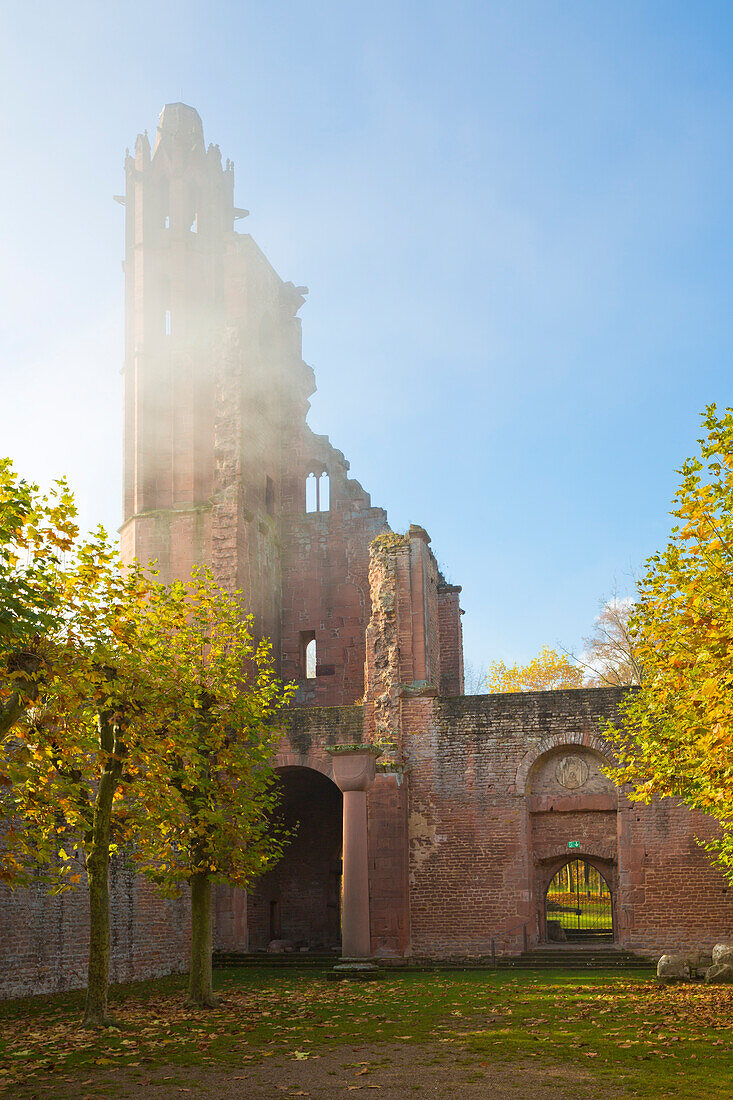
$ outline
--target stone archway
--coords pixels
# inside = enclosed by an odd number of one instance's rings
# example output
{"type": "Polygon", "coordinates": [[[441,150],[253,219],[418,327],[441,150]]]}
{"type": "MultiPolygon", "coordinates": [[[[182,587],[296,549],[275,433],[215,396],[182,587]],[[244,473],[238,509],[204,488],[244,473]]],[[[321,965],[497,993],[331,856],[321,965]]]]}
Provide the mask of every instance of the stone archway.
{"type": "Polygon", "coordinates": [[[336,784],[321,771],[310,767],[288,765],[277,768],[281,792],[279,816],[285,828],[294,835],[278,864],[258,881],[248,900],[249,950],[254,951],[266,949],[271,940],[289,940],[296,949],[323,951],[338,949],[340,944],[341,859],[342,841],[342,794],[336,784]]]}
{"type": "MultiPolygon", "coordinates": [[[[598,743],[561,742],[550,745],[527,766],[524,776],[534,872],[532,887],[538,932],[541,940],[548,939],[546,897],[549,886],[559,869],[574,860],[583,861],[595,869],[608,885],[613,915],[617,876],[618,792],[601,769],[611,762],[598,743]]],[[[613,938],[617,920],[612,916],[612,930],[602,938],[613,938]]]]}
{"type": "Polygon", "coordinates": [[[555,860],[545,871],[545,878],[549,880],[544,891],[545,939],[549,941],[598,942],[611,942],[615,937],[614,901],[615,897],[615,876],[612,869],[603,860],[574,856],[557,864],[555,860]]]}

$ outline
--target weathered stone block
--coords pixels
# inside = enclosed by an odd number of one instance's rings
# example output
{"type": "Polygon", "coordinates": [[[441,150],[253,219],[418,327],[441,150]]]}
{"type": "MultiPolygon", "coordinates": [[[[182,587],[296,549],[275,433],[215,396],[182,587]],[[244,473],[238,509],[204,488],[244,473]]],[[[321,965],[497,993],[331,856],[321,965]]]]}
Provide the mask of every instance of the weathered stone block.
{"type": "Polygon", "coordinates": [[[660,982],[667,984],[675,982],[691,981],[691,970],[687,956],[679,954],[673,955],[665,954],[659,959],[657,967],[657,976],[660,982]]]}

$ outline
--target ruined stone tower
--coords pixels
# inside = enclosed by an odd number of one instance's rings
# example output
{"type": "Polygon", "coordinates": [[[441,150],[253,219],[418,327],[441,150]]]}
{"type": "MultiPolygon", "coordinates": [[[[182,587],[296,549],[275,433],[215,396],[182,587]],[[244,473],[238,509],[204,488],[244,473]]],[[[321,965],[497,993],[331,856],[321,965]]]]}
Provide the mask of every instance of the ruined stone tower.
{"type": "MultiPolygon", "coordinates": [[[[302,357],[300,310],[307,289],[281,280],[251,237],[235,231],[235,223],[248,213],[234,206],[234,173],[215,145],[206,147],[199,113],[182,103],[163,108],[152,152],[146,135],[138,135],[134,155],[126,157],[126,230],[125,495],[122,546],[125,559],[157,560],[164,578],[187,577],[195,563],[210,564],[221,584],[241,590],[258,632],[272,638],[281,674],[300,683],[300,703],[343,704],[361,699],[364,690],[365,638],[370,617],[369,546],[374,537],[388,529],[385,511],[372,507],[369,495],[348,474],[348,463],[324,436],[315,435],[305,423],[315,376],[302,357]]],[[[456,595],[451,601],[454,637],[460,633],[456,595]]]]}

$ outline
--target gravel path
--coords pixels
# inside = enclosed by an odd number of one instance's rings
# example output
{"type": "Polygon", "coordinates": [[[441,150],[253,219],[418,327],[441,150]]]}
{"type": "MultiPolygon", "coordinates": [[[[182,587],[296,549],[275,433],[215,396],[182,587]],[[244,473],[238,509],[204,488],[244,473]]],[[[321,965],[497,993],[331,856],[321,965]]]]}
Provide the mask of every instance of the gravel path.
{"type": "MultiPolygon", "coordinates": [[[[492,1064],[454,1044],[383,1044],[340,1047],[315,1054],[294,1051],[292,1056],[254,1057],[251,1062],[227,1069],[206,1069],[194,1067],[121,1068],[113,1072],[102,1068],[90,1078],[88,1071],[77,1081],[62,1077],[30,1080],[13,1095],[27,1099],[51,1097],[55,1100],[101,1100],[109,1097],[122,1099],[146,1096],[151,1100],[183,1100],[187,1096],[213,1100],[275,1100],[296,1096],[322,1100],[348,1097],[353,1093],[388,1100],[428,1097],[455,1100],[534,1100],[562,1096],[564,1100],[597,1100],[598,1086],[592,1075],[573,1066],[549,1066],[526,1058],[520,1062],[492,1064]]],[[[625,1093],[604,1088],[604,1097],[622,1097],[625,1093]]]]}

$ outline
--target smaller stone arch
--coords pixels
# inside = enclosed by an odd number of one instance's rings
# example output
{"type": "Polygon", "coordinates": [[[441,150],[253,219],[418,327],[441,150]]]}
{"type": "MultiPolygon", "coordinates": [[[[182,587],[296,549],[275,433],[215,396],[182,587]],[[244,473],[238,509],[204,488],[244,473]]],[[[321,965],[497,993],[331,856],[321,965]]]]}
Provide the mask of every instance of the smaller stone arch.
{"type": "Polygon", "coordinates": [[[604,929],[604,933],[609,933],[612,940],[616,940],[618,927],[617,914],[617,895],[618,881],[617,866],[614,860],[602,857],[593,853],[580,849],[571,853],[565,852],[554,858],[549,858],[543,861],[537,878],[538,898],[541,908],[539,915],[542,939],[548,940],[548,927],[547,893],[554,879],[563,868],[575,862],[581,862],[595,869],[604,881],[610,895],[610,929],[604,929]]]}

